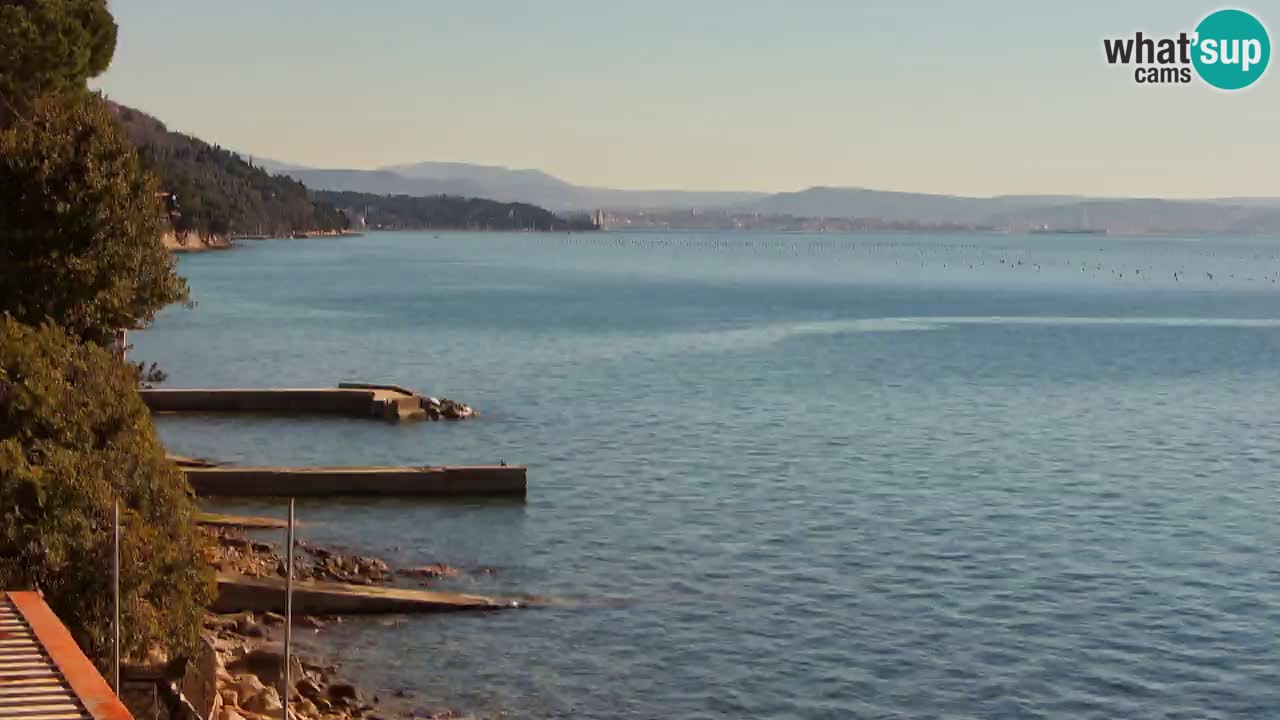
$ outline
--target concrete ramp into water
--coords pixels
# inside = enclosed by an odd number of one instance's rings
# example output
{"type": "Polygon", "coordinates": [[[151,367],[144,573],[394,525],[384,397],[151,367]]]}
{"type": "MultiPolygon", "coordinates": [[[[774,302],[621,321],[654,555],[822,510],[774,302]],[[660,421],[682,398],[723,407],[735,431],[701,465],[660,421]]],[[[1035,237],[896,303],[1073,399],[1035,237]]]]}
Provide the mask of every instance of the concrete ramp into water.
{"type": "MultiPolygon", "coordinates": [[[[324,615],[394,613],[424,613],[474,611],[490,611],[520,607],[521,602],[477,595],[308,581],[294,581],[293,607],[294,613],[324,615]]],[[[218,596],[212,608],[217,613],[284,611],[285,599],[285,583],[283,578],[256,578],[234,575],[218,575],[218,596]]]]}
{"type": "Polygon", "coordinates": [[[405,467],[187,467],[183,469],[194,491],[203,496],[283,496],[302,497],[333,496],[500,497],[524,498],[527,492],[527,468],[522,466],[485,465],[479,466],[405,467]]]}
{"type": "MultiPolygon", "coordinates": [[[[281,518],[235,515],[205,512],[199,512],[196,517],[196,525],[249,530],[263,530],[284,529],[288,528],[288,522],[281,518]]],[[[302,523],[295,523],[296,527],[302,523]]]]}
{"type": "Polygon", "coordinates": [[[282,388],[260,389],[227,388],[213,389],[179,388],[146,388],[138,391],[152,412],[264,412],[298,414],[331,414],[396,421],[434,419],[463,419],[475,414],[469,407],[435,401],[416,392],[395,386],[344,383],[335,388],[282,388]]]}

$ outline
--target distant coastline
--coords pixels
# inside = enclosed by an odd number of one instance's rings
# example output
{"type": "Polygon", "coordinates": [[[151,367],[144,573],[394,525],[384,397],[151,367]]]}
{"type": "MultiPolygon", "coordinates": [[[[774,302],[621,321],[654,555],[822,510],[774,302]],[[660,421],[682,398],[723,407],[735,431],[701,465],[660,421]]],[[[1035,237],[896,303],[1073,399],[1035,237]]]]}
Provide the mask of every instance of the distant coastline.
{"type": "Polygon", "coordinates": [[[166,250],[172,253],[190,253],[229,249],[234,246],[232,238],[224,235],[202,233],[194,231],[181,233],[171,229],[162,234],[161,241],[166,250]]]}
{"type": "Polygon", "coordinates": [[[171,229],[161,235],[162,245],[171,253],[181,254],[228,250],[236,248],[238,240],[255,240],[322,237],[361,236],[360,232],[341,230],[328,230],[302,231],[288,235],[250,235],[201,233],[196,231],[180,233],[171,229]]]}

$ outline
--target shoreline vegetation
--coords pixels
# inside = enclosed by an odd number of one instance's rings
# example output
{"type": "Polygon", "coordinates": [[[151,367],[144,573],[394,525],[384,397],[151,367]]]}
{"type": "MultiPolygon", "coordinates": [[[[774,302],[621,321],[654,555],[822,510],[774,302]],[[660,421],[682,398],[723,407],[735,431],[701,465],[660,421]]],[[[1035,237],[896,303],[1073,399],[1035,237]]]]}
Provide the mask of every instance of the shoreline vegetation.
{"type": "MultiPolygon", "coordinates": [[[[455,711],[417,707],[394,712],[319,665],[310,666],[273,648],[249,648],[235,635],[256,636],[262,624],[279,624],[268,614],[236,619],[234,629],[211,613],[219,591],[216,572],[227,564],[227,532],[212,540],[197,524],[199,506],[181,468],[167,457],[139,388],[152,374],[126,360],[126,330],[145,328],[165,306],[191,300],[172,253],[230,248],[236,236],[298,237],[347,234],[354,228],[349,216],[286,175],[273,175],[228,150],[168,130],[158,120],[111,102],[86,84],[107,70],[116,52],[118,28],[105,0],[44,0],[37,2],[0,2],[0,263],[0,528],[0,589],[38,591],[97,669],[107,675],[117,657],[123,669],[156,671],[131,676],[173,701],[155,717],[186,718],[180,707],[235,701],[204,720],[259,720],[297,696],[294,717],[322,720],[382,717],[453,717],[455,711]],[[266,676],[298,663],[297,684],[281,696],[266,676]],[[118,575],[103,571],[118,560],[118,575]],[[109,600],[119,590],[118,610],[109,600]]],[[[443,197],[417,206],[432,209],[428,224],[459,224],[469,228],[538,227],[544,209],[443,197]]],[[[299,572],[371,584],[389,580],[386,564],[303,547],[312,558],[299,572]]],[[[405,576],[426,580],[450,575],[447,566],[431,565],[405,576]]],[[[273,548],[266,555],[276,572],[287,573],[273,548]]]]}
{"type": "Polygon", "coordinates": [[[231,151],[198,138],[169,130],[160,120],[132,108],[108,101],[108,108],[135,149],[143,167],[159,180],[159,194],[164,206],[161,219],[168,229],[162,238],[166,248],[177,253],[230,248],[236,239],[299,238],[343,235],[365,230],[584,231],[600,229],[591,216],[582,213],[563,217],[537,205],[449,195],[413,196],[312,190],[287,174],[274,174],[231,151]]]}
{"type": "Polygon", "coordinates": [[[252,240],[285,239],[291,237],[295,239],[319,237],[355,237],[363,233],[344,230],[312,231],[292,234],[291,236],[247,235],[221,235],[197,232],[180,233],[171,229],[161,234],[161,241],[166,250],[172,253],[179,254],[229,250],[237,248],[237,241],[252,240]]]}

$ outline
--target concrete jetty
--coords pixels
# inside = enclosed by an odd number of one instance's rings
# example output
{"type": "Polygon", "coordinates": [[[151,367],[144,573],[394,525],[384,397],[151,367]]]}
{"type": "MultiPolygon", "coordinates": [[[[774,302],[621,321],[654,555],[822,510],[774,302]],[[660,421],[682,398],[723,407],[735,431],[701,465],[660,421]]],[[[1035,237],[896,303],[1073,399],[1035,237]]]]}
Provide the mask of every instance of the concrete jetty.
{"type": "Polygon", "coordinates": [[[468,497],[504,496],[524,498],[527,493],[527,468],[523,466],[485,465],[479,466],[405,467],[184,467],[183,471],[196,494],[206,496],[282,496],[305,497],[352,495],[373,496],[468,497]]]}
{"type": "Polygon", "coordinates": [[[229,388],[209,389],[185,388],[147,388],[138,390],[145,403],[154,412],[250,412],[335,414],[393,421],[438,419],[465,419],[476,414],[468,406],[437,400],[398,386],[360,383],[340,383],[337,388],[282,388],[260,389],[229,388]]]}
{"type": "MultiPolygon", "coordinates": [[[[249,530],[262,530],[285,529],[289,526],[287,521],[280,518],[236,515],[205,512],[198,512],[195,519],[197,525],[212,527],[229,528],[249,530]]],[[[295,527],[303,524],[295,522],[295,527]]]]}
{"type": "Polygon", "coordinates": [[[167,460],[181,467],[216,467],[219,463],[211,460],[200,458],[194,458],[170,453],[165,455],[167,460]]]}
{"type": "MultiPolygon", "coordinates": [[[[521,602],[477,595],[374,586],[295,580],[293,590],[293,612],[300,614],[349,614],[489,611],[519,607],[521,602]]],[[[217,578],[218,595],[211,609],[216,613],[257,612],[284,612],[285,583],[283,578],[258,578],[220,573],[217,578]]]]}

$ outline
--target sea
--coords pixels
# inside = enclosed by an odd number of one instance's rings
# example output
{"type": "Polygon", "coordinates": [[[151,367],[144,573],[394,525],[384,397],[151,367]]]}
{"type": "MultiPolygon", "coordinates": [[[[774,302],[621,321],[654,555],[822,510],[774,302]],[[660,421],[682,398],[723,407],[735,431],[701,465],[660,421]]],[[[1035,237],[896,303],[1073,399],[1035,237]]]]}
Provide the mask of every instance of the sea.
{"type": "MultiPolygon", "coordinates": [[[[538,599],[531,608],[493,613],[355,618],[300,633],[305,649],[334,659],[388,710],[425,715],[447,709],[475,718],[1242,719],[1280,716],[1280,240],[1253,238],[942,234],[605,233],[372,233],[357,237],[242,242],[237,250],[181,256],[195,306],[170,308],[134,340],[133,359],[159,363],[172,387],[331,386],[340,381],[393,382],[474,405],[475,421],[399,424],[327,417],[160,415],[157,428],[171,451],[239,464],[334,465],[527,464],[528,501],[299,499],[300,537],[408,567],[442,561],[463,571],[435,588],[538,599]]],[[[217,510],[284,515],[284,499],[205,501],[217,510]]]]}

